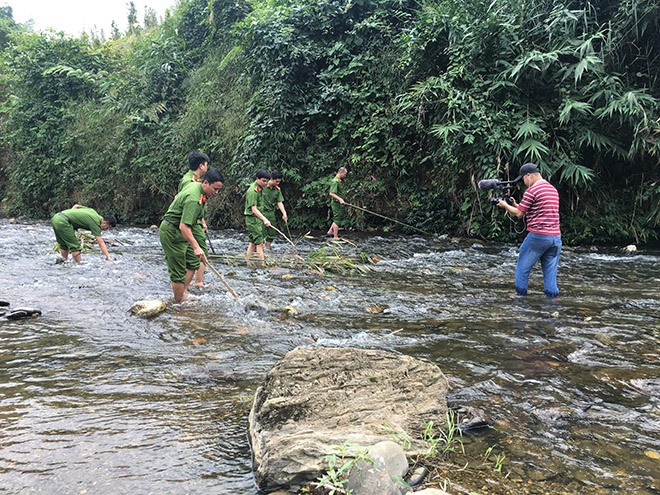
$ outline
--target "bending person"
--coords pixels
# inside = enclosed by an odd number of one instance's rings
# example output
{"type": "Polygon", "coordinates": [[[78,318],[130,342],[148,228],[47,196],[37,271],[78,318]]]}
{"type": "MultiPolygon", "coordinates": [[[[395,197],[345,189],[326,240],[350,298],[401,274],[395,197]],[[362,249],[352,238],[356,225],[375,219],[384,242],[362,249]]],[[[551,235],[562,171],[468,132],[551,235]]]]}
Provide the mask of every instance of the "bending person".
{"type": "Polygon", "coordinates": [[[59,244],[62,260],[67,260],[70,252],[72,258],[77,262],[81,262],[81,248],[75,233],[75,229],[82,229],[89,230],[95,238],[107,260],[112,261],[105,243],[101,235],[101,231],[109,229],[116,226],[117,222],[113,215],[101,216],[94,209],[79,205],[75,205],[70,209],[64,210],[56,214],[52,218],[52,223],[58,245],[59,244]]]}

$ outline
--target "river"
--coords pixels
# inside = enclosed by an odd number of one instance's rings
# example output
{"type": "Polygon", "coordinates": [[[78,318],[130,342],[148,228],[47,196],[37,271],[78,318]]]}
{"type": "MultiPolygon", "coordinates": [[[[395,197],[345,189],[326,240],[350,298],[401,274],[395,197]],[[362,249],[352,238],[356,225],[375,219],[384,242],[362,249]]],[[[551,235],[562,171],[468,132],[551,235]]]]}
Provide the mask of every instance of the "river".
{"type": "MultiPolygon", "coordinates": [[[[205,275],[206,288],[192,290],[198,300],[171,307],[152,319],[137,318],[128,311],[133,302],[143,299],[172,300],[169,282],[156,229],[121,226],[104,234],[119,245],[109,248],[117,263],[106,262],[100,252],[83,255],[83,263],[57,265],[53,231],[47,222],[0,221],[0,299],[43,311],[40,317],[0,323],[0,493],[143,494],[255,494],[246,428],[251,398],[267,371],[287,352],[299,345],[351,346],[403,353],[439,365],[450,382],[449,405],[480,407],[494,420],[491,428],[466,436],[466,461],[500,479],[553,483],[575,493],[594,489],[607,493],[660,494],[660,251],[625,252],[620,248],[564,249],[559,268],[560,300],[544,300],[540,267],[533,269],[527,300],[510,299],[516,258],[516,245],[440,237],[346,234],[358,251],[380,258],[366,275],[315,275],[303,270],[262,268],[213,262],[240,298],[235,300],[210,270],[205,275]],[[489,446],[505,457],[500,474],[477,461],[489,446]],[[298,311],[296,315],[281,311],[288,305],[298,311]]],[[[213,246],[219,253],[242,254],[248,242],[245,231],[212,231],[213,246]]],[[[320,248],[327,241],[319,236],[296,242],[302,254],[320,248]]],[[[274,256],[288,257],[287,244],[275,240],[274,256]]]]}

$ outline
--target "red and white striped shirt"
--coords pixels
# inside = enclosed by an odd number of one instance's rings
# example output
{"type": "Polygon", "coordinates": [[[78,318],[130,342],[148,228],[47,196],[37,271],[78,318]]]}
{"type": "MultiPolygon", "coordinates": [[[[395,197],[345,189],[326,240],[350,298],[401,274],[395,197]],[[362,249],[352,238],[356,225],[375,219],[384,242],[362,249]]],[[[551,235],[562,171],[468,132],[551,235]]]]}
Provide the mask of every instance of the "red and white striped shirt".
{"type": "Polygon", "coordinates": [[[542,178],[526,189],[521,201],[518,206],[519,210],[526,214],[527,226],[527,230],[532,233],[552,236],[561,235],[559,217],[559,198],[558,193],[555,187],[542,178]]]}

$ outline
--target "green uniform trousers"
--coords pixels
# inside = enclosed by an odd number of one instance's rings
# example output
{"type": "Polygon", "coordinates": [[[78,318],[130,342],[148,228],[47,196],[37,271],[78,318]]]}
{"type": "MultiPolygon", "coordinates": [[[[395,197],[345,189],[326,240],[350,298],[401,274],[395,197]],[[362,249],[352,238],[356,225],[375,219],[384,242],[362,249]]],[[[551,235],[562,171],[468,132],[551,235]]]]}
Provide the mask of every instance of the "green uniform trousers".
{"type": "Polygon", "coordinates": [[[183,236],[179,228],[164,220],[162,220],[159,230],[159,238],[162,245],[171,282],[178,283],[185,283],[187,269],[196,270],[200,268],[200,260],[194,254],[193,248],[183,236]]]}
{"type": "Polygon", "coordinates": [[[246,225],[249,235],[249,242],[250,242],[256,245],[263,244],[264,240],[264,223],[258,217],[250,215],[246,215],[245,218],[246,225]]]}
{"type": "Polygon", "coordinates": [[[57,242],[62,250],[66,250],[72,252],[76,252],[81,251],[81,249],[73,227],[67,219],[59,213],[57,213],[52,218],[52,222],[57,242]]]}

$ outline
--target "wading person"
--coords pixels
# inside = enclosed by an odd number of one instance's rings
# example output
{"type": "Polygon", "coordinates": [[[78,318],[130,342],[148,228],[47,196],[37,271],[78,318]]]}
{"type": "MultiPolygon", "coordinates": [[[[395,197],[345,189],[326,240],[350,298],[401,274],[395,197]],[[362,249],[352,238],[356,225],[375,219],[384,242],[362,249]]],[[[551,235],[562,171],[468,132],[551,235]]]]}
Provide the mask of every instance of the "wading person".
{"type": "Polygon", "coordinates": [[[559,197],[556,188],[543,178],[537,165],[532,163],[527,163],[520,168],[520,172],[515,182],[522,180],[527,188],[520,203],[513,201],[513,205],[509,205],[505,200],[500,201],[497,206],[504,208],[519,218],[526,217],[528,234],[519,249],[518,258],[515,273],[515,284],[516,296],[527,296],[528,281],[531,270],[537,261],[541,261],[544,283],[544,292],[547,298],[556,298],[559,293],[556,278],[559,258],[562,245],[559,218],[559,197]]]}
{"type": "Polygon", "coordinates": [[[256,180],[250,186],[246,192],[244,213],[246,225],[249,235],[249,244],[246,253],[246,258],[248,262],[256,250],[257,255],[260,260],[264,260],[263,246],[264,240],[264,226],[270,228],[271,224],[267,217],[262,213],[264,207],[263,202],[263,189],[270,179],[270,175],[268,171],[261,169],[256,172],[256,180]]]}
{"type": "Polygon", "coordinates": [[[333,179],[330,186],[329,194],[332,199],[331,202],[331,206],[333,217],[333,221],[326,235],[331,235],[335,238],[338,238],[338,234],[339,228],[344,228],[345,216],[345,202],[343,198],[344,193],[342,180],[347,176],[347,169],[343,167],[338,169],[336,176],[333,179]]]}
{"type": "MultiPolygon", "coordinates": [[[[192,182],[200,182],[201,179],[208,170],[209,158],[206,154],[198,151],[194,151],[188,156],[189,170],[181,179],[178,186],[178,194],[186,186],[192,182]]],[[[198,244],[204,252],[204,256],[208,256],[208,247],[206,243],[206,234],[209,230],[205,220],[207,213],[207,207],[206,202],[204,202],[201,216],[196,224],[192,228],[192,232],[198,244]]],[[[205,269],[205,265],[201,263],[199,268],[195,273],[195,285],[200,287],[203,286],[203,277],[205,269]]]]}
{"type": "Polygon", "coordinates": [[[56,238],[57,243],[59,244],[62,261],[68,260],[69,251],[73,259],[77,262],[81,262],[81,248],[75,233],[75,229],[82,229],[89,230],[96,240],[101,250],[108,261],[112,261],[105,243],[101,235],[101,231],[109,229],[116,226],[117,222],[113,215],[103,216],[99,215],[94,209],[79,205],[75,205],[70,209],[64,210],[56,214],[52,218],[52,223],[56,238]]]}
{"type": "MultiPolygon", "coordinates": [[[[279,186],[283,177],[282,173],[274,169],[270,174],[271,177],[262,191],[263,199],[263,214],[273,226],[276,222],[276,213],[275,209],[278,208],[281,212],[283,221],[287,224],[288,220],[286,211],[283,204],[284,198],[279,186]]],[[[276,231],[271,227],[264,226],[265,231],[264,234],[265,237],[264,244],[266,248],[270,248],[273,240],[276,236],[276,231]]]]}
{"type": "Polygon", "coordinates": [[[199,269],[200,261],[204,259],[204,251],[195,238],[192,231],[193,227],[198,221],[202,214],[207,199],[217,195],[223,185],[224,179],[220,172],[215,169],[209,169],[199,182],[192,182],[183,188],[177,195],[164,216],[159,228],[159,236],[165,257],[175,301],[180,304],[187,296],[187,291],[195,272],[199,269]]]}

